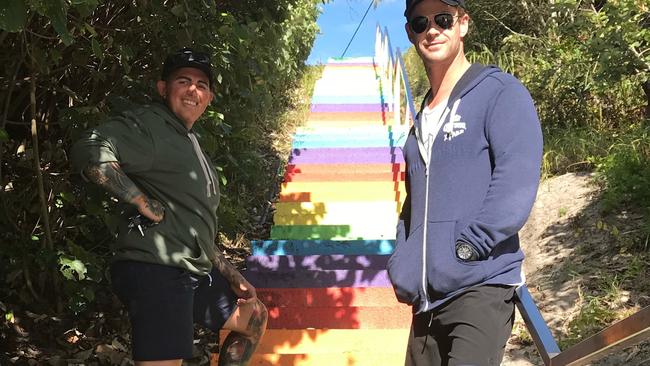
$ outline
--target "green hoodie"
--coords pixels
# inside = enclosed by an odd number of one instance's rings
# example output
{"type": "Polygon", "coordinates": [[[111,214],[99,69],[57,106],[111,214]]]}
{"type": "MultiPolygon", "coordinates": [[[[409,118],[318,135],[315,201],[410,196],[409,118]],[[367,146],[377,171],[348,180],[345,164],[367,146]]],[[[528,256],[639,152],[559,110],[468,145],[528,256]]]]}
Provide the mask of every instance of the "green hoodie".
{"type": "Polygon", "coordinates": [[[217,231],[217,209],[219,202],[219,189],[214,168],[200,148],[192,130],[188,129],[164,104],[156,103],[125,112],[90,130],[73,146],[71,153],[72,164],[75,170],[80,172],[89,165],[111,162],[118,162],[125,173],[148,197],[161,202],[165,209],[165,215],[160,224],[144,230],[144,238],[137,229],[129,231],[127,227],[128,218],[137,213],[136,207],[129,205],[121,215],[118,236],[114,246],[114,260],[131,260],[180,267],[199,275],[208,274],[212,267],[210,259],[214,257],[216,249],[214,243],[217,231]]]}

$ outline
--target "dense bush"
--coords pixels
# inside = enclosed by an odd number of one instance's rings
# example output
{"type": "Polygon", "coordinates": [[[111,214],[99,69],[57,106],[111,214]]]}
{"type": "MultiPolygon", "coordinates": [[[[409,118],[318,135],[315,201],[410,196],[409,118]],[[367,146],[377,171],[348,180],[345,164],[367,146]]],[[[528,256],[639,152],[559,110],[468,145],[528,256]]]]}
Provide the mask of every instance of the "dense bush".
{"type": "Polygon", "coordinates": [[[264,202],[267,181],[269,142],[267,136],[286,105],[285,97],[299,79],[316,33],[317,0],[205,0],[201,1],[119,0],[17,0],[0,4],[0,65],[0,199],[0,297],[4,301],[46,311],[70,306],[73,312],[83,311],[96,301],[96,288],[103,285],[105,265],[115,223],[112,210],[114,202],[101,192],[78,183],[78,178],[71,173],[67,155],[71,143],[83,130],[102,121],[104,117],[136,103],[151,100],[164,55],[185,45],[208,51],[212,56],[216,79],[215,100],[199,128],[203,145],[220,170],[223,197],[220,213],[221,231],[230,236],[247,225],[244,210],[264,202]]]}

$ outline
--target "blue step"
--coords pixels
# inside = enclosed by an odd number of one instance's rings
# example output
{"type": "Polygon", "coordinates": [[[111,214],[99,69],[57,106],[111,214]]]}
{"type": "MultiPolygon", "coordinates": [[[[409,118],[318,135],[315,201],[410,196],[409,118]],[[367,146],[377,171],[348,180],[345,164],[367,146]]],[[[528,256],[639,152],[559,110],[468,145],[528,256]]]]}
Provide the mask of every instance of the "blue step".
{"type": "Polygon", "coordinates": [[[252,248],[252,255],[258,256],[263,255],[324,255],[337,254],[360,255],[388,255],[392,253],[395,245],[394,240],[351,240],[347,241],[327,240],[270,240],[262,241],[256,240],[251,242],[252,248]]]}

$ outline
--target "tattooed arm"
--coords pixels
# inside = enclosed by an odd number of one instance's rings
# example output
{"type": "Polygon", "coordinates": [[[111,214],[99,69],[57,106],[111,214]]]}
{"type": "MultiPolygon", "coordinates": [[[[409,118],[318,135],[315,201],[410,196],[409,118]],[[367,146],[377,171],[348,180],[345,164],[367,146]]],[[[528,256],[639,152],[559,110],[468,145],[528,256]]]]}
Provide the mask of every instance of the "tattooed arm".
{"type": "Polygon", "coordinates": [[[211,259],[212,262],[215,267],[229,283],[234,292],[239,296],[238,303],[239,305],[256,302],[257,300],[256,290],[243,276],[222,254],[215,250],[215,257],[211,259]]]}
{"type": "Polygon", "coordinates": [[[139,212],[144,216],[155,222],[159,222],[163,219],[164,213],[164,208],[159,201],[148,198],[122,170],[118,162],[108,162],[95,165],[89,165],[82,171],[85,178],[107,190],[111,194],[123,202],[131,203],[136,206],[139,212]]]}

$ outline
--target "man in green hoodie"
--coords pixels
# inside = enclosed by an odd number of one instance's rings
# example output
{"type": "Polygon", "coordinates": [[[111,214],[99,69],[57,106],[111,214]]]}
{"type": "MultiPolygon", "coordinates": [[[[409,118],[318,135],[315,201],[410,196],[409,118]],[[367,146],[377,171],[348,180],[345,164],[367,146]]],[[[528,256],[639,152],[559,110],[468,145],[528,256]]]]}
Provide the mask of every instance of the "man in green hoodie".
{"type": "Polygon", "coordinates": [[[132,328],[133,356],[137,366],[181,366],[182,359],[192,357],[193,323],[201,324],[216,332],[222,329],[232,330],[221,347],[218,365],[246,365],[266,328],[267,310],[257,297],[255,289],[216,249],[214,243],[217,232],[217,210],[220,194],[215,170],[207,156],[203,153],[192,128],[213,98],[213,78],[208,55],[185,48],[167,56],[157,90],[164,103],[154,103],[125,112],[90,130],[74,146],[71,153],[73,166],[85,179],[102,187],[124,204],[111,267],[112,288],[128,309],[132,328]]]}

